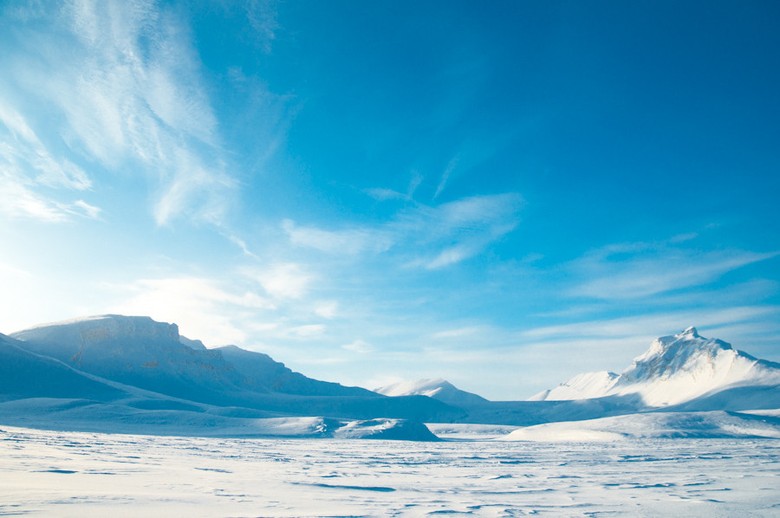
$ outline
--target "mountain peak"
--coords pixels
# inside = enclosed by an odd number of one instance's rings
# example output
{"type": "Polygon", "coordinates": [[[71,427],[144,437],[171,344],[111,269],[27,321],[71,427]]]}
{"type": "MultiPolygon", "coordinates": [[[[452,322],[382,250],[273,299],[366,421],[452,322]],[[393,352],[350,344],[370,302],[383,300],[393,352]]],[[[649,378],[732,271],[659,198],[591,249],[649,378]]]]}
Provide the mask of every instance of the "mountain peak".
{"type": "Polygon", "coordinates": [[[569,399],[583,399],[608,396],[639,394],[646,405],[658,407],[672,405],[688,401],[707,393],[740,385],[770,385],[780,381],[780,366],[757,359],[743,352],[737,351],[728,343],[718,339],[702,337],[692,325],[678,334],[660,337],[653,341],[648,350],[634,359],[633,363],[618,376],[613,377],[605,373],[584,373],[555,388],[536,395],[533,399],[540,400],[569,399]]]}

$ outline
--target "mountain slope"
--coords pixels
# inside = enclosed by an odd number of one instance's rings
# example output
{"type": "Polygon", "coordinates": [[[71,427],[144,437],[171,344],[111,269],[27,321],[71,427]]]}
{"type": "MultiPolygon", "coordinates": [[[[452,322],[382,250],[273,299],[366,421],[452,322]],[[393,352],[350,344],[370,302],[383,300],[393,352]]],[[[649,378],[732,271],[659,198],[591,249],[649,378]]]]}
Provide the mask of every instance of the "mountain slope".
{"type": "Polygon", "coordinates": [[[723,341],[701,337],[694,327],[690,327],[681,333],[656,339],[645,353],[636,358],[631,366],[618,375],[606,372],[581,374],[555,388],[537,395],[532,399],[541,401],[586,399],[610,396],[640,395],[645,404],[652,407],[678,405],[726,390],[749,387],[770,387],[780,385],[780,365],[755,358],[743,352],[733,349],[731,345],[723,341]]]}
{"type": "Polygon", "coordinates": [[[82,398],[96,400],[110,400],[126,396],[123,391],[91,378],[56,360],[38,355],[23,349],[17,341],[0,333],[0,399],[10,399],[42,397],[82,398]]]}
{"type": "Polygon", "coordinates": [[[43,325],[12,334],[27,350],[57,359],[75,368],[101,377],[160,393],[197,401],[220,404],[220,394],[228,390],[239,391],[241,377],[219,352],[205,349],[197,349],[182,343],[176,325],[157,322],[148,317],[131,317],[115,315],[104,315],[43,325]]]}
{"type": "Polygon", "coordinates": [[[489,403],[487,400],[476,394],[464,391],[459,389],[444,379],[424,379],[416,381],[404,381],[374,389],[374,392],[388,396],[396,397],[401,396],[420,395],[430,397],[451,405],[462,407],[467,407],[489,403]]]}
{"type": "Polygon", "coordinates": [[[618,374],[608,371],[597,371],[578,374],[569,380],[552,389],[544,391],[529,398],[529,401],[558,400],[564,400],[585,399],[601,397],[613,386],[619,377],[618,374]]]}
{"type": "Polygon", "coordinates": [[[190,401],[225,407],[241,407],[268,411],[280,416],[322,416],[336,418],[371,419],[379,417],[422,420],[451,419],[462,412],[437,401],[420,397],[390,398],[362,389],[314,380],[294,372],[265,355],[242,350],[234,346],[218,349],[205,349],[200,341],[181,338],[177,325],[157,322],[148,317],[132,317],[116,315],[104,315],[43,325],[15,333],[21,347],[34,353],[51,357],[77,369],[115,382],[190,401]]]}
{"type": "Polygon", "coordinates": [[[242,377],[241,385],[252,390],[298,395],[323,396],[345,396],[376,397],[375,393],[368,390],[356,387],[346,387],[337,383],[327,382],[312,379],[291,370],[282,363],[274,361],[271,357],[265,354],[245,350],[233,345],[212,349],[220,352],[225,359],[230,363],[242,377]]]}

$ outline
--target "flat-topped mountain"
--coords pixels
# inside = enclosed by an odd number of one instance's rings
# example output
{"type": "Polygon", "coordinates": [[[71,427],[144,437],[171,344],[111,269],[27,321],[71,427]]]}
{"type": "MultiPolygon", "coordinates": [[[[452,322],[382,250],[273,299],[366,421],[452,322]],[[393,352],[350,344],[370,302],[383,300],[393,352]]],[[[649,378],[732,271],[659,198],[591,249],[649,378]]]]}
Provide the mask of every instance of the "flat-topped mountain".
{"type": "Polygon", "coordinates": [[[374,418],[378,417],[428,419],[458,412],[440,402],[422,397],[389,398],[365,389],[312,379],[290,369],[266,355],[231,346],[209,349],[199,341],[181,337],[175,324],[162,323],[143,316],[102,315],[36,326],[13,334],[17,344],[26,351],[55,360],[82,373],[180,399],[213,405],[259,409],[282,415],[322,415],[334,417],[374,418]]]}

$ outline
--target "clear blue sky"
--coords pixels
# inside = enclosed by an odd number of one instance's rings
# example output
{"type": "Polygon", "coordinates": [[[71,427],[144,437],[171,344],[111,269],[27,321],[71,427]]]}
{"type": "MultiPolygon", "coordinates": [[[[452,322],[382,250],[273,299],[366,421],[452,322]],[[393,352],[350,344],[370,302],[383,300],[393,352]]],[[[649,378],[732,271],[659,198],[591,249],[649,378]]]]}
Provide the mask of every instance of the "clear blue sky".
{"type": "Polygon", "coordinates": [[[462,388],[496,399],[521,399],[585,370],[621,370],[654,338],[696,325],[702,335],[720,337],[757,356],[780,361],[780,4],[772,1],[513,1],[65,2],[1,1],[0,12],[0,331],[7,333],[40,322],[111,312],[146,315],[180,324],[182,333],[213,346],[229,343],[264,352],[313,377],[372,387],[400,379],[443,376],[462,388]]]}

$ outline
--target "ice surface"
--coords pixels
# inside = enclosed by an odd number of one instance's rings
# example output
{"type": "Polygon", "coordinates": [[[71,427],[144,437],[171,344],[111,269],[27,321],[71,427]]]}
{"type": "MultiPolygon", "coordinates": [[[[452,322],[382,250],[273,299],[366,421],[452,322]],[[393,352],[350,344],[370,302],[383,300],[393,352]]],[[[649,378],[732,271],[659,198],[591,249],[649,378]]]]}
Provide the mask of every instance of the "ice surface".
{"type": "Polygon", "coordinates": [[[441,514],[477,516],[606,516],[771,517],[780,515],[780,440],[630,440],[611,443],[540,443],[487,441],[424,443],[382,441],[214,439],[52,432],[0,426],[0,514],[79,517],[134,516],[430,516],[441,514]]]}

